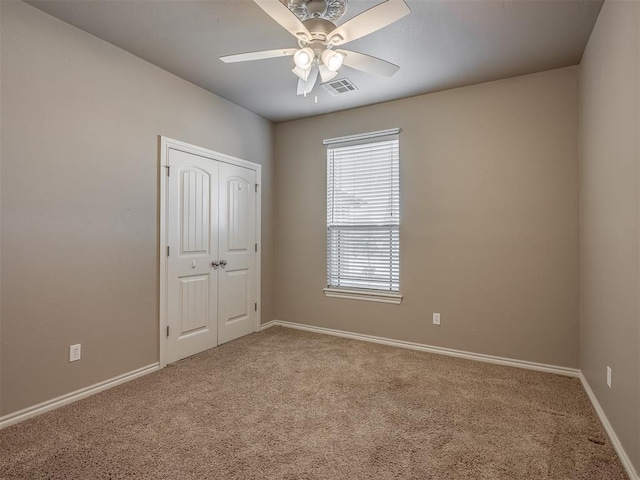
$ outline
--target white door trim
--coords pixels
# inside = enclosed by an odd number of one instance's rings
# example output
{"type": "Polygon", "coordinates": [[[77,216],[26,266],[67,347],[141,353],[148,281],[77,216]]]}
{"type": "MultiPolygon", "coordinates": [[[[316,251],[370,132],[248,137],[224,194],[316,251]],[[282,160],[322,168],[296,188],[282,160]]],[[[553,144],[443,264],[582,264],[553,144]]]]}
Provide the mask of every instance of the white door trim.
{"type": "Polygon", "coordinates": [[[261,240],[261,165],[183,142],[163,136],[159,136],[159,177],[160,189],[159,206],[159,330],[159,365],[161,369],[167,365],[166,356],[166,338],[168,299],[167,289],[168,285],[167,268],[168,224],[167,219],[168,165],[169,150],[173,149],[210,159],[250,169],[256,171],[256,182],[259,186],[256,198],[256,241],[258,245],[256,256],[257,296],[258,300],[256,322],[254,331],[259,331],[261,322],[261,253],[262,249],[261,240]]]}

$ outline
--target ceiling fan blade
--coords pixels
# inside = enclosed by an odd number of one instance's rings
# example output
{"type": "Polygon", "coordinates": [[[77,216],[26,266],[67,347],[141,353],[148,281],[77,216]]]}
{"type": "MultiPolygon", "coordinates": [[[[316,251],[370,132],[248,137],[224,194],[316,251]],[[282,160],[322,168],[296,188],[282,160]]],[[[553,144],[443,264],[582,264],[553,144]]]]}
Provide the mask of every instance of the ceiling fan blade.
{"type": "Polygon", "coordinates": [[[252,52],[231,55],[220,57],[220,60],[226,63],[232,63],[248,61],[267,59],[293,55],[296,51],[296,49],[275,49],[277,50],[272,50],[252,52]]]}
{"type": "Polygon", "coordinates": [[[399,66],[378,58],[357,52],[346,50],[335,50],[345,56],[344,57],[343,64],[350,67],[365,72],[390,77],[394,75],[399,70],[399,66]]]}
{"type": "Polygon", "coordinates": [[[393,23],[410,13],[410,9],[403,0],[388,0],[371,8],[351,19],[335,29],[327,35],[327,42],[334,45],[341,45],[372,33],[393,23]]]}
{"type": "Polygon", "coordinates": [[[292,12],[279,0],[254,0],[257,5],[259,6],[279,24],[297,38],[306,41],[311,41],[312,37],[309,31],[293,12],[292,12]]]}
{"type": "Polygon", "coordinates": [[[305,81],[299,78],[297,89],[297,95],[302,95],[306,93],[310,94],[315,86],[318,75],[318,67],[314,65],[311,69],[307,80],[305,81]]]}

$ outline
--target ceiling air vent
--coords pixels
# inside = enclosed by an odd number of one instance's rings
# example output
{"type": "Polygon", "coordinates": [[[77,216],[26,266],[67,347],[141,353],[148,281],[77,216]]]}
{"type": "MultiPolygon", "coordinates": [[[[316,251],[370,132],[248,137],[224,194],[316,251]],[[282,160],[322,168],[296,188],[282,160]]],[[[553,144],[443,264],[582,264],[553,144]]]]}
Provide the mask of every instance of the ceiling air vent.
{"type": "Polygon", "coordinates": [[[358,90],[357,87],[349,80],[345,78],[341,78],[343,79],[333,80],[323,84],[322,85],[327,91],[333,95],[338,95],[358,90]]]}

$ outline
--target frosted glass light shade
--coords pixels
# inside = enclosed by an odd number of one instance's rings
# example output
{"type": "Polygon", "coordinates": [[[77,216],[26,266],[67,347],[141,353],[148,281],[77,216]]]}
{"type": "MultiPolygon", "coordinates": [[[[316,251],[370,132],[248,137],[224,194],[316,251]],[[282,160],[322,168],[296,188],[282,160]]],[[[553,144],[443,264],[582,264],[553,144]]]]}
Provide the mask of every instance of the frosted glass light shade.
{"type": "Polygon", "coordinates": [[[308,47],[297,50],[294,56],[294,62],[296,66],[303,70],[308,69],[311,65],[315,56],[315,55],[312,49],[308,47]]]}
{"type": "Polygon", "coordinates": [[[328,49],[323,52],[322,56],[322,60],[325,66],[331,71],[336,72],[339,70],[343,63],[344,58],[342,54],[328,49]]]}
{"type": "Polygon", "coordinates": [[[305,69],[301,69],[301,68],[297,66],[296,65],[292,71],[292,72],[304,81],[307,81],[311,70],[311,68],[305,69]]]}

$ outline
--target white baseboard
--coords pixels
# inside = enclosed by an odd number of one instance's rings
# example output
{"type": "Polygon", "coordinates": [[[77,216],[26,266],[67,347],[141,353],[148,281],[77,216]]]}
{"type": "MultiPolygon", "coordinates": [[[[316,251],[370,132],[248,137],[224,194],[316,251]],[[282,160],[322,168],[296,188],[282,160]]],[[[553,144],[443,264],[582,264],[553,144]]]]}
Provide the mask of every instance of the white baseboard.
{"type": "MultiPolygon", "coordinates": [[[[480,361],[490,363],[534,370],[579,378],[623,465],[631,480],[640,480],[639,476],[624,449],[584,375],[577,369],[488,355],[385,338],[321,327],[313,326],[278,320],[272,320],[260,326],[260,331],[276,326],[301,330],[374,343],[480,361]]],[[[4,428],[95,394],[121,384],[159,370],[159,363],[152,364],[55,398],[10,414],[0,417],[0,429],[4,428]]]]}
{"type": "Polygon", "coordinates": [[[539,371],[573,377],[579,377],[580,373],[578,369],[551,365],[527,361],[495,356],[470,352],[392,339],[356,333],[321,327],[313,326],[278,320],[273,320],[262,325],[261,331],[274,326],[279,326],[335,336],[374,343],[439,354],[496,364],[521,368],[539,371]]]}
{"type": "Polygon", "coordinates": [[[458,350],[390,339],[362,334],[277,320],[273,320],[260,326],[262,331],[274,326],[278,326],[369,342],[462,358],[496,364],[528,369],[580,378],[581,382],[603,425],[627,473],[631,480],[640,480],[639,476],[626,453],[606,416],[584,376],[578,369],[557,366],[469,352],[458,350]]]}
{"type": "Polygon", "coordinates": [[[631,480],[640,480],[640,478],[618,438],[613,428],[605,414],[587,380],[581,372],[579,377],[584,388],[595,410],[609,437],[611,442],[619,457],[628,475],[631,480]]]}
{"type": "Polygon", "coordinates": [[[277,326],[279,325],[278,321],[274,320],[272,320],[270,321],[260,325],[259,331],[262,331],[272,327],[277,326]]]}
{"type": "Polygon", "coordinates": [[[159,370],[159,362],[149,365],[75,391],[41,403],[4,416],[0,417],[0,429],[4,428],[41,414],[50,411],[105,390],[137,378],[159,370]]]}

